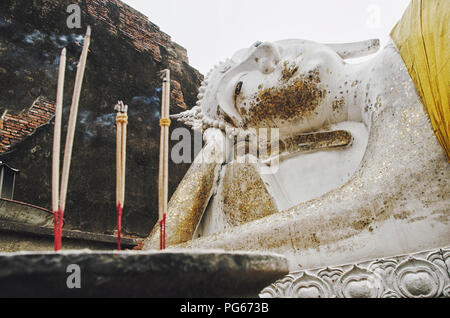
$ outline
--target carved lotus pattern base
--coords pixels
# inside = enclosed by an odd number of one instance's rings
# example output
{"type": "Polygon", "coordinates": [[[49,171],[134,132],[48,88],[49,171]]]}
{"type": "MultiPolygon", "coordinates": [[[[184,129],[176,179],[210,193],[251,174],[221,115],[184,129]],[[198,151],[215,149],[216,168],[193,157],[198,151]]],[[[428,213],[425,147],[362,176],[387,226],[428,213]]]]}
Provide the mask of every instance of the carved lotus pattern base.
{"type": "Polygon", "coordinates": [[[359,263],[332,267],[319,268],[291,273],[282,279],[261,290],[260,297],[328,298],[417,298],[450,297],[450,276],[449,272],[450,256],[450,248],[445,248],[388,258],[383,258],[359,263]]]}

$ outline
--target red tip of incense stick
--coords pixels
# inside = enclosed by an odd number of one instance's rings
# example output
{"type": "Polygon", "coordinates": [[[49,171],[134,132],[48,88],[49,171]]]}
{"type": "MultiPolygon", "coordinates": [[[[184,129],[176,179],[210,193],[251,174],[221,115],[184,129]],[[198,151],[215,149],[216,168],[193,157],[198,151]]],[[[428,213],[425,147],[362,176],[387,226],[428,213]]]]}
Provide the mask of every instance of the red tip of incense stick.
{"type": "Polygon", "coordinates": [[[164,213],[163,218],[159,223],[160,223],[160,250],[162,250],[166,248],[166,214],[165,215],[164,213]]]}
{"type": "Polygon", "coordinates": [[[59,250],[63,249],[62,248],[62,240],[63,224],[64,214],[64,210],[60,209],[59,212],[59,222],[58,220],[59,226],[59,230],[58,234],[59,238],[59,250]]]}
{"type": "Polygon", "coordinates": [[[55,211],[53,211],[54,230],[54,251],[57,251],[58,249],[58,231],[59,227],[58,223],[59,215],[59,210],[55,211]]]}
{"type": "Polygon", "coordinates": [[[121,224],[123,209],[120,202],[117,205],[117,226],[118,244],[118,250],[121,250],[121,224]]]}
{"type": "Polygon", "coordinates": [[[64,212],[61,208],[57,211],[53,211],[54,221],[54,250],[57,251],[61,249],[62,247],[62,236],[63,218],[64,212]]]}

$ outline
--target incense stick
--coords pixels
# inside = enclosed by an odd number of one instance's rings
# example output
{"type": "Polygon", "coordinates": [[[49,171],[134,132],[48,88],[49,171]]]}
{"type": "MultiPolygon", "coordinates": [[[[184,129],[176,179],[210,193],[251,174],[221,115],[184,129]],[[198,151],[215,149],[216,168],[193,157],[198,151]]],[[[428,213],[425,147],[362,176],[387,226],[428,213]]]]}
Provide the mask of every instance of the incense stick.
{"type": "Polygon", "coordinates": [[[122,189],[121,184],[122,175],[121,162],[121,147],[122,149],[121,141],[122,131],[121,133],[122,127],[122,126],[119,120],[120,113],[118,113],[116,117],[116,206],[120,203],[122,195],[121,194],[122,189]]]}
{"type": "Polygon", "coordinates": [[[68,184],[71,161],[74,136],[78,109],[84,75],[90,41],[91,29],[88,25],[80,60],[77,69],[71,107],[70,112],[64,153],[64,157],[61,181],[59,209],[59,242],[61,240],[64,212],[65,208],[68,184]]]}
{"type": "MultiPolygon", "coordinates": [[[[168,196],[168,160],[169,138],[169,130],[170,120],[168,125],[164,126],[165,139],[164,140],[165,144],[164,149],[164,192],[163,190],[164,195],[163,199],[164,207],[163,211],[165,216],[167,214],[168,196]]],[[[165,109],[164,118],[169,118],[170,98],[170,71],[167,69],[166,94],[165,98],[166,102],[165,109]]]]}
{"type": "Polygon", "coordinates": [[[116,117],[116,130],[117,128],[116,137],[116,180],[116,197],[117,219],[117,230],[118,242],[117,249],[121,251],[121,216],[123,207],[121,203],[122,193],[122,124],[120,121],[120,117],[121,113],[119,112],[116,117]]]}
{"type": "Polygon", "coordinates": [[[89,26],[85,37],[84,44],[77,70],[73,95],[69,118],[68,129],[66,140],[62,176],[61,182],[60,201],[60,206],[63,211],[65,210],[65,206],[66,200],[68,183],[74,136],[78,109],[80,97],[86,62],[89,44],[90,44],[90,36],[91,30],[89,26]]]}
{"type": "Polygon", "coordinates": [[[166,219],[168,199],[168,151],[169,145],[168,141],[170,121],[169,117],[170,101],[170,70],[167,69],[162,71],[163,79],[161,114],[160,124],[161,128],[160,147],[158,191],[158,203],[159,207],[158,211],[160,227],[160,249],[165,249],[166,233],[166,219]]]}
{"type": "Polygon", "coordinates": [[[125,112],[124,114],[124,119],[122,123],[122,149],[121,153],[122,157],[121,164],[122,171],[121,172],[122,176],[121,178],[122,182],[121,199],[122,207],[124,206],[125,198],[125,184],[126,164],[126,154],[127,124],[127,116],[125,112]]]}
{"type": "Polygon", "coordinates": [[[59,220],[59,184],[60,162],[61,125],[64,83],[66,62],[66,49],[64,48],[61,53],[59,65],[57,92],[55,116],[55,120],[53,144],[52,173],[52,209],[54,216],[54,247],[55,251],[59,249],[59,220]]]}
{"type": "Polygon", "coordinates": [[[117,112],[116,119],[116,188],[116,197],[117,219],[118,250],[121,250],[121,227],[123,210],[124,206],[125,196],[125,183],[126,161],[126,126],[128,121],[127,110],[128,106],[124,105],[122,101],[119,101],[115,108],[117,112]]]}

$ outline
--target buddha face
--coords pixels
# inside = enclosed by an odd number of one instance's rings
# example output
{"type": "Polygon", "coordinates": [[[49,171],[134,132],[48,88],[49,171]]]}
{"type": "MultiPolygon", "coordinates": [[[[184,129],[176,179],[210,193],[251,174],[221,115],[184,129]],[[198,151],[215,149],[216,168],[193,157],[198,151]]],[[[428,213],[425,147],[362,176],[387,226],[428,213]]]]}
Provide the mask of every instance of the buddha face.
{"type": "MultiPolygon", "coordinates": [[[[379,40],[374,39],[360,42],[343,44],[324,44],[303,40],[285,40],[271,43],[267,42],[258,42],[247,48],[239,51],[231,58],[213,68],[206,77],[201,87],[196,109],[193,121],[199,123],[191,126],[215,127],[220,128],[232,126],[245,129],[254,128],[279,128],[280,137],[319,130],[326,125],[348,120],[348,106],[342,88],[352,80],[352,72],[344,59],[364,56],[376,52],[379,48],[379,40]]],[[[185,122],[190,121],[188,113],[185,122]]]]}
{"type": "Polygon", "coordinates": [[[328,121],[334,121],[345,120],[345,111],[344,107],[338,111],[331,106],[332,102],[328,96],[331,91],[337,89],[339,81],[339,75],[343,73],[344,63],[337,53],[325,45],[307,41],[297,40],[287,40],[273,43],[256,43],[249,48],[237,52],[232,58],[220,67],[221,77],[215,79],[217,86],[211,88],[215,95],[213,103],[217,102],[216,115],[223,115],[225,119],[236,127],[251,128],[264,128],[275,127],[280,128],[280,133],[288,135],[318,129],[328,121]]]}

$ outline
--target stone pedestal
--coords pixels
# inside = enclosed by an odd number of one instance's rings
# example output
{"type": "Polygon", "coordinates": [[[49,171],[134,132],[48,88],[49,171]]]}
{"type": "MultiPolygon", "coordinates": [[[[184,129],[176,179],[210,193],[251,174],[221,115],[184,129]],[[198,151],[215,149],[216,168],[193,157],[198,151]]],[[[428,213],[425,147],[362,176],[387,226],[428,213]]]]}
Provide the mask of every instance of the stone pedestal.
{"type": "Polygon", "coordinates": [[[260,293],[260,297],[292,298],[433,298],[450,297],[450,248],[446,247],[414,253],[375,259],[345,265],[321,267],[294,272],[266,288],[260,293]]]}
{"type": "Polygon", "coordinates": [[[288,273],[288,264],[286,258],[278,254],[245,252],[226,252],[219,250],[177,250],[155,251],[124,251],[96,252],[87,250],[57,252],[25,252],[0,254],[0,297],[257,297],[259,292],[265,287],[288,273]]]}

